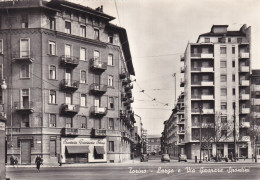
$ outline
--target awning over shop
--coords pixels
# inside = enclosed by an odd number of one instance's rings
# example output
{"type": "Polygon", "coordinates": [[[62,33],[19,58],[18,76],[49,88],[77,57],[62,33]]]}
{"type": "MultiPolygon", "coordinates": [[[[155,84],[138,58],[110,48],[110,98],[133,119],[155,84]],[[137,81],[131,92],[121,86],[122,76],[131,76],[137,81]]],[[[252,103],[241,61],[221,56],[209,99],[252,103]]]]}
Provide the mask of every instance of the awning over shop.
{"type": "Polygon", "coordinates": [[[99,154],[105,154],[105,151],[103,146],[96,146],[94,147],[98,155],[99,154]]]}
{"type": "Polygon", "coordinates": [[[81,154],[90,153],[89,146],[66,146],[66,148],[69,154],[81,154]]]}

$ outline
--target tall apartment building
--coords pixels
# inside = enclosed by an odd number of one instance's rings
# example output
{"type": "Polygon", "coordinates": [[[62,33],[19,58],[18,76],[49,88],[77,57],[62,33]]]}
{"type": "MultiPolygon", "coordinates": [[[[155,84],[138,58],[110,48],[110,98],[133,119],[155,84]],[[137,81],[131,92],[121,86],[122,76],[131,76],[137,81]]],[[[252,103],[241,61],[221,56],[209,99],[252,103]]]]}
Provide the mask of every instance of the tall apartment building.
{"type": "Polygon", "coordinates": [[[0,45],[1,79],[6,81],[8,88],[2,91],[1,104],[3,104],[7,115],[7,160],[12,155],[16,156],[21,164],[34,164],[35,157],[39,154],[43,157],[45,163],[57,163],[60,156],[63,163],[110,162],[120,162],[130,158],[131,150],[134,139],[131,135],[134,127],[134,116],[131,106],[133,100],[131,91],[132,87],[130,75],[135,75],[126,30],[109,22],[115,18],[104,13],[102,6],[94,9],[62,0],[52,0],[48,2],[40,0],[20,0],[18,1],[8,1],[0,2],[0,45]]]}
{"type": "Polygon", "coordinates": [[[184,88],[184,104],[185,108],[184,115],[184,122],[183,126],[185,133],[183,134],[185,146],[185,153],[189,158],[200,157],[200,139],[202,142],[202,157],[220,154],[223,157],[235,152],[234,131],[236,134],[236,152],[239,157],[251,157],[252,152],[250,138],[248,134],[248,129],[250,126],[250,80],[251,28],[244,25],[237,31],[228,31],[228,25],[213,25],[210,32],[199,35],[198,39],[196,43],[188,43],[184,56],[180,61],[184,61],[184,66],[182,69],[185,78],[181,80],[180,86],[184,88]],[[207,147],[207,142],[211,143],[207,147]],[[201,131],[201,139],[200,136],[200,129],[201,131]]]}

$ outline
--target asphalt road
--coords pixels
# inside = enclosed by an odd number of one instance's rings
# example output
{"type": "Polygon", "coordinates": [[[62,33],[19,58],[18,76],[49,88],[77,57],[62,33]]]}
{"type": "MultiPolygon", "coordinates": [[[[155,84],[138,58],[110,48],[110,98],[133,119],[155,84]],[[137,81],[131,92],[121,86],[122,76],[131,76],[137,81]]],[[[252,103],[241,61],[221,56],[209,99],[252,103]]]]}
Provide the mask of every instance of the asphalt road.
{"type": "Polygon", "coordinates": [[[11,178],[11,180],[86,180],[155,180],[167,180],[178,179],[187,180],[191,179],[195,180],[210,179],[214,180],[215,179],[249,179],[260,180],[260,164],[205,164],[177,163],[162,163],[158,160],[154,160],[147,163],[130,164],[120,165],[111,164],[111,166],[105,166],[77,167],[49,167],[41,168],[41,171],[38,173],[35,168],[7,168],[7,177],[11,178]]]}

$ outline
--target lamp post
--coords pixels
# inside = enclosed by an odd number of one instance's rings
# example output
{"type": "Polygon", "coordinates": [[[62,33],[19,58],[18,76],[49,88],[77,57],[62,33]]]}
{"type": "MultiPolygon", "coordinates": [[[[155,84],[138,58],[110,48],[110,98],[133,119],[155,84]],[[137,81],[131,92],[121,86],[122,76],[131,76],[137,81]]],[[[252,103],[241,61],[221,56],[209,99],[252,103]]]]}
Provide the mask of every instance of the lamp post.
{"type": "Polygon", "coordinates": [[[236,107],[236,106],[235,102],[233,102],[234,116],[234,127],[233,131],[234,139],[234,160],[236,163],[236,157],[237,159],[236,154],[236,115],[235,117],[236,113],[235,115],[236,107]]]}
{"type": "Polygon", "coordinates": [[[200,158],[199,163],[202,163],[201,159],[201,155],[202,151],[201,153],[202,145],[202,141],[201,143],[202,139],[202,105],[199,106],[200,116],[199,115],[200,123],[200,158]]]}

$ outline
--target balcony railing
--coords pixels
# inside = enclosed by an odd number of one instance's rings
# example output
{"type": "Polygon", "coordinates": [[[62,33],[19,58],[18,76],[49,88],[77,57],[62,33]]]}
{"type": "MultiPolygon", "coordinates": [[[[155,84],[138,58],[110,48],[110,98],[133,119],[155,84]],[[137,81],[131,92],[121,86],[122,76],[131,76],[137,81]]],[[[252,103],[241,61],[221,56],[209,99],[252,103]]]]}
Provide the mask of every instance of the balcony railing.
{"type": "Polygon", "coordinates": [[[21,62],[21,63],[25,62],[29,62],[29,63],[33,62],[34,58],[33,53],[30,51],[16,51],[12,53],[13,57],[13,61],[14,60],[17,62],[21,62]]]}
{"type": "Polygon", "coordinates": [[[76,105],[68,104],[65,103],[61,105],[61,112],[68,115],[74,115],[78,113],[79,111],[79,105],[76,105]]]}
{"type": "Polygon", "coordinates": [[[213,67],[201,67],[201,72],[214,72],[214,71],[213,67]]]}
{"type": "Polygon", "coordinates": [[[249,114],[250,112],[250,108],[241,108],[240,111],[241,114],[249,114]]]}
{"type": "Polygon", "coordinates": [[[240,97],[241,100],[249,100],[250,99],[250,95],[248,94],[241,94],[240,97]]]}
{"type": "Polygon", "coordinates": [[[240,66],[240,72],[249,72],[249,66],[240,66]]]}
{"type": "Polygon", "coordinates": [[[185,67],[181,67],[180,70],[181,73],[184,73],[185,71],[185,67]]]}
{"type": "Polygon", "coordinates": [[[126,118],[126,113],[127,115],[126,110],[120,110],[120,118],[122,119],[126,118]]]}
{"type": "Polygon", "coordinates": [[[79,87],[79,81],[67,79],[63,79],[61,82],[61,89],[65,90],[69,90],[74,91],[78,89],[79,87]]]}
{"type": "Polygon", "coordinates": [[[94,83],[90,85],[90,91],[94,94],[100,95],[106,93],[107,89],[107,85],[100,84],[96,83],[94,83]]]}
{"type": "Polygon", "coordinates": [[[241,122],[240,124],[240,128],[250,128],[250,122],[241,122]]]}
{"type": "Polygon", "coordinates": [[[79,64],[79,58],[77,57],[72,56],[62,55],[61,58],[61,64],[66,66],[75,67],[79,64]]]}
{"type": "Polygon", "coordinates": [[[63,131],[63,135],[66,136],[78,136],[79,135],[79,131],[78,128],[64,128],[63,131]]]}
{"type": "Polygon", "coordinates": [[[180,87],[184,87],[185,83],[185,81],[186,80],[182,79],[180,81],[180,87]]]}
{"type": "Polygon", "coordinates": [[[127,91],[131,89],[133,89],[133,84],[131,83],[127,84],[125,87],[125,91],[127,91]]]}
{"type": "Polygon", "coordinates": [[[201,58],[210,59],[214,58],[214,57],[213,53],[191,53],[191,57],[194,58],[201,58]]]}
{"type": "Polygon", "coordinates": [[[240,52],[239,56],[240,55],[239,57],[242,58],[249,58],[249,52],[240,52]]]}
{"type": "Polygon", "coordinates": [[[214,100],[214,95],[206,95],[202,94],[201,96],[201,100],[214,100]]]}
{"type": "Polygon", "coordinates": [[[94,70],[102,72],[106,70],[107,68],[107,63],[105,62],[100,61],[102,60],[92,58],[90,61],[90,67],[93,71],[94,70]]]}
{"type": "Polygon", "coordinates": [[[16,110],[16,111],[24,113],[33,113],[34,111],[34,102],[30,101],[23,101],[19,102],[14,102],[14,106],[16,110]]]}
{"type": "Polygon", "coordinates": [[[184,59],[184,55],[181,55],[180,57],[180,61],[184,61],[185,57],[184,59]]]}
{"type": "Polygon", "coordinates": [[[103,116],[107,114],[107,107],[92,106],[90,109],[91,114],[94,115],[99,116],[103,116]]]}
{"type": "Polygon", "coordinates": [[[126,72],[122,72],[124,73],[119,74],[120,79],[125,79],[127,77],[127,73],[126,72]]]}
{"type": "Polygon", "coordinates": [[[249,80],[241,80],[240,83],[241,86],[249,86],[250,83],[249,80]]]}
{"type": "MultiPolygon", "coordinates": [[[[205,109],[203,108],[201,113],[204,114],[214,114],[214,109],[205,109]]],[[[192,107],[191,112],[196,114],[200,114],[200,110],[197,108],[193,108],[192,107]]]]}
{"type": "Polygon", "coordinates": [[[129,97],[127,98],[131,98],[132,96],[132,91],[130,90],[125,94],[129,97]]]}
{"type": "Polygon", "coordinates": [[[132,98],[129,98],[129,102],[132,103],[134,102],[134,97],[130,97],[132,98]]]}
{"type": "Polygon", "coordinates": [[[249,142],[250,140],[250,136],[241,136],[240,139],[240,141],[244,141],[249,142]]]}
{"type": "Polygon", "coordinates": [[[213,81],[207,80],[209,81],[204,81],[206,80],[202,81],[201,82],[201,86],[213,86],[214,85],[213,81]]]}
{"type": "Polygon", "coordinates": [[[129,78],[126,78],[122,80],[122,85],[124,86],[132,82],[131,81],[129,78]]]}
{"type": "Polygon", "coordinates": [[[93,129],[93,133],[94,137],[104,137],[108,134],[105,132],[108,132],[104,129],[93,129]]]}

